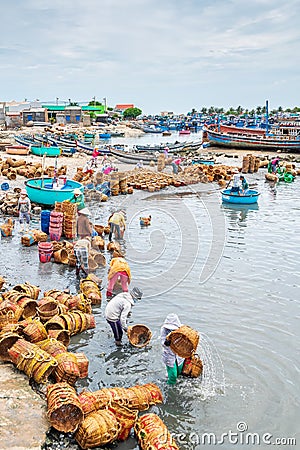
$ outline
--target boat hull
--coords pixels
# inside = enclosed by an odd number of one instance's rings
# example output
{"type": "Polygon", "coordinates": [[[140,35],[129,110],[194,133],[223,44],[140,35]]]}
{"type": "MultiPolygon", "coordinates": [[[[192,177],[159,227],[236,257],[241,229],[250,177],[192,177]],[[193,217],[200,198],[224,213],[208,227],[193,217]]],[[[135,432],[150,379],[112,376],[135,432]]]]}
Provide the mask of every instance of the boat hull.
{"type": "Polygon", "coordinates": [[[38,156],[42,156],[47,155],[45,156],[53,157],[61,155],[62,151],[63,150],[59,147],[55,146],[46,147],[40,146],[42,147],[35,146],[31,146],[30,149],[31,153],[38,156]]]}
{"type": "Polygon", "coordinates": [[[25,181],[25,184],[28,197],[33,202],[45,205],[53,205],[57,202],[61,202],[72,198],[74,189],[79,188],[83,192],[84,188],[82,184],[73,180],[68,179],[64,187],[60,189],[53,189],[50,187],[53,182],[53,178],[36,178],[25,181]]]}
{"type": "Polygon", "coordinates": [[[29,152],[29,148],[25,146],[19,145],[12,145],[6,147],[6,153],[16,155],[27,155],[29,152]]]}
{"type": "Polygon", "coordinates": [[[300,152],[300,139],[293,139],[291,136],[289,140],[285,137],[279,137],[275,138],[271,136],[254,136],[238,134],[234,135],[235,134],[224,133],[207,129],[207,135],[211,146],[233,148],[253,151],[257,150],[258,151],[275,151],[279,150],[285,152],[292,152],[296,153],[300,152]]]}
{"type": "Polygon", "coordinates": [[[226,203],[236,204],[241,205],[253,204],[257,203],[259,195],[258,191],[253,190],[249,190],[247,194],[243,195],[239,195],[231,192],[231,189],[226,189],[222,191],[222,201],[226,203]]]}

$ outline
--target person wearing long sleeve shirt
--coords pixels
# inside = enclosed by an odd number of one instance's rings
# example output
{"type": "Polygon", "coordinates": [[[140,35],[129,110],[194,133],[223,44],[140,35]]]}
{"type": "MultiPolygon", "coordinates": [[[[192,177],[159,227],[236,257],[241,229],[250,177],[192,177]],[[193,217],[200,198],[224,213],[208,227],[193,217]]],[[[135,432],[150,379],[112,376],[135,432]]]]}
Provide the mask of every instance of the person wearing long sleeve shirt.
{"type": "Polygon", "coordinates": [[[108,303],[105,310],[105,316],[106,320],[109,324],[113,332],[115,340],[117,346],[122,346],[121,342],[123,334],[123,329],[126,333],[127,329],[127,322],[129,314],[131,311],[132,307],[138,299],[141,299],[143,294],[141,290],[135,287],[130,293],[126,292],[123,292],[117,295],[112,299],[108,303]]]}
{"type": "Polygon", "coordinates": [[[182,325],[177,315],[172,313],[167,316],[163,325],[161,328],[161,342],[163,350],[162,358],[167,370],[168,377],[167,384],[172,385],[176,384],[177,377],[181,374],[184,362],[184,358],[180,357],[173,352],[168,344],[167,338],[168,334],[177,329],[182,325]]]}

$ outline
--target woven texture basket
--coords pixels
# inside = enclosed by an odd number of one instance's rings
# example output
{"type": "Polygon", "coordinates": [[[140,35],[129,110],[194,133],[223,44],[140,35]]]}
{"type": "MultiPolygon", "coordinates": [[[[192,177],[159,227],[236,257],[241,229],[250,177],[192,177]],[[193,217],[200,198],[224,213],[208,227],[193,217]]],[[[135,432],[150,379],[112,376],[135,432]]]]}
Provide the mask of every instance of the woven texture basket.
{"type": "Polygon", "coordinates": [[[20,339],[20,335],[18,333],[14,332],[4,332],[0,334],[0,359],[3,361],[7,361],[11,362],[11,358],[8,352],[9,349],[20,339]]]}
{"type": "Polygon", "coordinates": [[[199,333],[195,330],[188,326],[184,325],[171,332],[167,337],[170,342],[170,347],[173,352],[179,356],[183,358],[187,358],[191,357],[196,350],[199,342],[199,333]]]}
{"type": "Polygon", "coordinates": [[[55,369],[54,374],[56,382],[66,382],[70,384],[70,385],[74,385],[80,376],[80,373],[78,365],[77,360],[74,354],[68,352],[64,352],[55,356],[56,361],[58,362],[58,366],[55,369]]]}
{"type": "Polygon", "coordinates": [[[59,431],[66,432],[74,432],[82,421],[83,419],[83,412],[75,390],[74,388],[67,383],[56,383],[47,387],[47,401],[48,407],[47,416],[52,426],[59,431]]]}
{"type": "Polygon", "coordinates": [[[99,410],[101,411],[94,412],[88,415],[80,425],[76,433],[75,438],[79,445],[84,449],[103,446],[116,440],[117,439],[121,429],[121,427],[119,423],[112,412],[107,410],[99,410]]]}
{"type": "Polygon", "coordinates": [[[142,450],[153,450],[157,449],[162,450],[179,450],[179,448],[172,437],[166,426],[163,422],[156,414],[152,413],[148,413],[140,417],[135,423],[134,428],[137,439],[142,450]]]}
{"type": "Polygon", "coordinates": [[[40,321],[41,320],[33,320],[24,328],[23,332],[25,336],[30,342],[35,343],[47,339],[48,335],[46,330],[44,326],[40,321]]]}
{"type": "Polygon", "coordinates": [[[202,374],[203,369],[203,365],[202,361],[198,355],[197,354],[193,354],[190,358],[185,359],[182,371],[182,375],[188,376],[193,378],[197,378],[198,377],[202,374]]]}
{"type": "Polygon", "coordinates": [[[145,325],[141,324],[136,324],[128,327],[127,334],[130,344],[136,347],[140,348],[144,347],[149,344],[150,340],[151,340],[152,334],[151,330],[145,325]]]}

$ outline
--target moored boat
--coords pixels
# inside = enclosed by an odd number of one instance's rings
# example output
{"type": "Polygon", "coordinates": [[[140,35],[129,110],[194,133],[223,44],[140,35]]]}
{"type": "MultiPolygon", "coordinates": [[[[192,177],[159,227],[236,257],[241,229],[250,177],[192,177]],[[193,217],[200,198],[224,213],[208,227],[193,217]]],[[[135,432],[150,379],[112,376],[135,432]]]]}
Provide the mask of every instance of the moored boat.
{"type": "Polygon", "coordinates": [[[62,151],[62,150],[60,147],[56,146],[37,146],[31,145],[30,148],[31,153],[38,156],[42,156],[47,155],[45,156],[53,157],[61,155],[62,151]]]}
{"type": "Polygon", "coordinates": [[[150,164],[152,160],[155,164],[157,160],[157,159],[155,155],[150,153],[141,153],[125,152],[121,150],[116,150],[116,149],[112,147],[111,150],[111,154],[116,157],[119,161],[130,164],[137,164],[141,162],[143,162],[143,164],[150,164]]]}
{"type": "Polygon", "coordinates": [[[14,155],[27,155],[29,152],[29,147],[28,147],[21,145],[8,145],[10,146],[6,146],[6,153],[14,155]]]}
{"type": "MultiPolygon", "coordinates": [[[[91,146],[83,142],[78,140],[77,143],[77,147],[85,153],[90,154],[92,154],[94,150],[95,146],[91,146]]],[[[110,149],[105,147],[99,146],[97,146],[99,154],[110,154],[110,149]]]]}
{"type": "Polygon", "coordinates": [[[53,205],[57,202],[61,202],[72,198],[74,189],[79,188],[83,193],[84,187],[81,183],[68,179],[64,182],[56,184],[54,178],[34,178],[26,181],[25,184],[27,193],[30,200],[37,203],[42,204],[49,205],[53,205]]]}
{"type": "Polygon", "coordinates": [[[264,150],[271,151],[294,152],[296,153],[300,151],[300,135],[285,135],[281,134],[276,135],[260,134],[238,133],[240,132],[233,133],[218,131],[217,127],[214,128],[206,128],[207,136],[211,146],[215,146],[242,149],[256,151],[264,150]]]}
{"type": "Polygon", "coordinates": [[[236,192],[232,192],[231,189],[226,189],[222,191],[222,201],[226,203],[239,204],[241,205],[246,204],[250,204],[257,203],[260,194],[258,191],[249,189],[245,194],[240,194],[236,192]]]}

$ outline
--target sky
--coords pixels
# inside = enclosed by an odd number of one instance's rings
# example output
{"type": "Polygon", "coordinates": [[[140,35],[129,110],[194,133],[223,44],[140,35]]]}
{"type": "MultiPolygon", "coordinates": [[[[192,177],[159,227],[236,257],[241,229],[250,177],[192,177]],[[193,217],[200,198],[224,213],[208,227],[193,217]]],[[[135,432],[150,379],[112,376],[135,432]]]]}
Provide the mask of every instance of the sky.
{"type": "Polygon", "coordinates": [[[131,0],[0,0],[1,21],[0,34],[0,101],[39,99],[44,102],[69,102],[88,102],[93,98],[112,107],[119,103],[132,103],[146,114],[158,114],[162,111],[172,111],[177,114],[212,106],[226,108],[241,106],[250,109],[265,105],[267,99],[270,109],[300,106],[300,0],[262,0],[131,0]]]}

